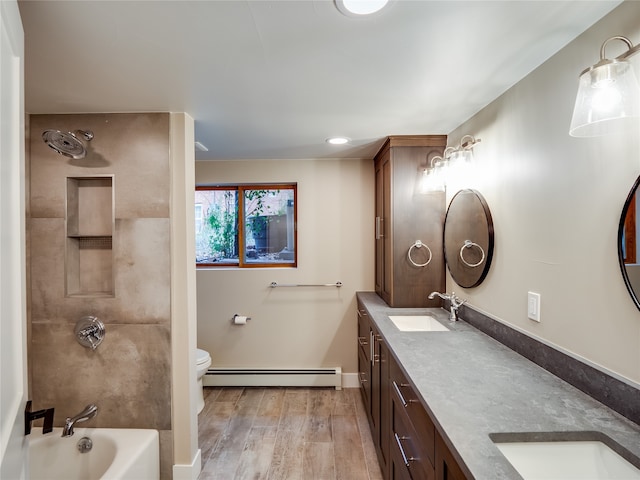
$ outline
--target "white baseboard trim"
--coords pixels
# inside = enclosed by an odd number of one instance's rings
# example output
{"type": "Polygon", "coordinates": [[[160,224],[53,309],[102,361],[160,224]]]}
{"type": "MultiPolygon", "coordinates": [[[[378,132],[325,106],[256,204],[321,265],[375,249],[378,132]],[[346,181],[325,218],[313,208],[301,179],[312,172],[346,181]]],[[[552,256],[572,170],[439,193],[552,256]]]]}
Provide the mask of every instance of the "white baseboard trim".
{"type": "Polygon", "coordinates": [[[173,480],[197,480],[202,468],[201,461],[201,449],[198,449],[191,464],[190,465],[184,464],[177,464],[173,465],[173,480]]]}
{"type": "Polygon", "coordinates": [[[343,373],[342,376],[342,387],[345,388],[359,388],[360,386],[359,377],[357,373],[343,373]]]}

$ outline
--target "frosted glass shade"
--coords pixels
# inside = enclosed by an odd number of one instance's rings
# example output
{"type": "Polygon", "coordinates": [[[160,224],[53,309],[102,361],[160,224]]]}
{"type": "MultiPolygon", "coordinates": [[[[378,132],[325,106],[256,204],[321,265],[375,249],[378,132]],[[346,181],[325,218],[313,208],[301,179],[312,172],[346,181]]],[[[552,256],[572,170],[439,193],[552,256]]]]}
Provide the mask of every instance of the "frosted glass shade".
{"type": "Polygon", "coordinates": [[[627,61],[613,60],[603,60],[582,73],[579,80],[579,87],[569,133],[575,137],[587,137],[604,135],[625,130],[640,125],[640,88],[632,67],[627,61]]]}

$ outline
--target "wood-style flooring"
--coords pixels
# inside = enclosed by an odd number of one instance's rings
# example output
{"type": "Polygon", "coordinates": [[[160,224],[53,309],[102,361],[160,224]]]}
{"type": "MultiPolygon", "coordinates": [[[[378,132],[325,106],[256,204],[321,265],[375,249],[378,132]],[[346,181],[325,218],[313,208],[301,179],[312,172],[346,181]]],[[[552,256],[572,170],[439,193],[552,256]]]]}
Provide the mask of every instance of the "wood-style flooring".
{"type": "Polygon", "coordinates": [[[202,455],[202,471],[198,480],[242,480],[246,479],[285,480],[382,480],[359,389],[291,388],[205,387],[205,408],[199,415],[199,443],[202,455]]]}

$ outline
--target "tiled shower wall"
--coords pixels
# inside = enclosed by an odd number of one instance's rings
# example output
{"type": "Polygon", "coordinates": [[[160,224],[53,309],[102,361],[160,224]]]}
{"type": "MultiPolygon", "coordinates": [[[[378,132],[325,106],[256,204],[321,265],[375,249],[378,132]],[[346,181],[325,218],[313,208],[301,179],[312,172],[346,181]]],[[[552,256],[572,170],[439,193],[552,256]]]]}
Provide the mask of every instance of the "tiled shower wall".
{"type": "Polygon", "coordinates": [[[84,425],[99,427],[150,428],[159,430],[161,435],[161,476],[170,479],[172,460],[171,410],[170,201],[169,113],[136,114],[30,115],[29,213],[30,325],[29,359],[31,395],[35,409],[55,406],[55,426],[63,425],[66,417],[78,414],[86,404],[95,403],[99,409],[97,417],[84,425]],[[65,297],[65,211],[67,177],[112,175],[115,201],[115,228],[113,236],[114,297],[65,297]],[[91,130],[94,134],[85,159],[75,160],[59,155],[42,141],[42,132],[48,128],[62,131],[91,130]],[[97,316],[106,325],[106,335],[102,344],[94,351],[80,345],[73,334],[76,321],[86,315],[97,316]]]}

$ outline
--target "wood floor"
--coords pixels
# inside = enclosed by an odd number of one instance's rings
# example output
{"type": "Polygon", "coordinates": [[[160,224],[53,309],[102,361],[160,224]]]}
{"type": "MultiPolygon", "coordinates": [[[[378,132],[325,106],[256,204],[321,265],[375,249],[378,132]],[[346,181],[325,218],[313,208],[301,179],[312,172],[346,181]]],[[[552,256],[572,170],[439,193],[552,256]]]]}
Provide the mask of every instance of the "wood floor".
{"type": "Polygon", "coordinates": [[[227,387],[221,388],[205,387],[205,408],[199,415],[199,443],[202,454],[202,471],[198,480],[231,480],[250,479],[281,480],[382,480],[363,406],[359,389],[291,388],[243,388],[227,387]]]}

